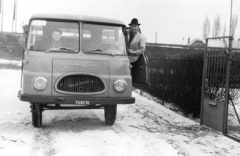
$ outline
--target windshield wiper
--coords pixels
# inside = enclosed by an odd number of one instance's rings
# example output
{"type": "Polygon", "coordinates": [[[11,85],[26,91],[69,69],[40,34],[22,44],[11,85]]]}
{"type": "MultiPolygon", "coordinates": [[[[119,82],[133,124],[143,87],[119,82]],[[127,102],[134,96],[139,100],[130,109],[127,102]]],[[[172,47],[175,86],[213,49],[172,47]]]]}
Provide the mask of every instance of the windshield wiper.
{"type": "Polygon", "coordinates": [[[59,51],[59,49],[50,49],[46,50],[46,53],[51,52],[59,51]]]}
{"type": "Polygon", "coordinates": [[[86,51],[89,52],[99,52],[100,51],[101,52],[105,50],[103,49],[93,49],[86,51]]]}
{"type": "Polygon", "coordinates": [[[59,50],[66,50],[75,51],[75,50],[70,48],[64,47],[59,47],[59,50]]]}
{"type": "Polygon", "coordinates": [[[57,48],[51,48],[45,51],[48,52],[54,52],[63,50],[74,51],[75,53],[75,50],[70,48],[64,47],[61,47],[57,48]]]}
{"type": "Polygon", "coordinates": [[[115,54],[113,53],[99,52],[98,53],[95,51],[89,51],[88,54],[95,54],[104,55],[108,55],[115,56],[115,54]]]}
{"type": "Polygon", "coordinates": [[[107,53],[102,51],[106,51],[106,49],[91,49],[93,50],[88,50],[87,53],[93,53],[91,54],[95,53],[103,55],[108,55],[115,56],[115,54],[113,53],[107,53]],[[98,52],[100,53],[97,53],[98,52]]]}

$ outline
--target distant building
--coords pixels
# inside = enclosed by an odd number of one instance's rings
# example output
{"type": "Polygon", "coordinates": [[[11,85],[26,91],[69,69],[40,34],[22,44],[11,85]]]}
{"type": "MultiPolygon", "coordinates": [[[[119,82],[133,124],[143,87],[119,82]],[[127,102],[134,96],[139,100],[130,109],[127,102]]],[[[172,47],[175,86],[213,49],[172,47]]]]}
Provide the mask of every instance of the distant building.
{"type": "Polygon", "coordinates": [[[203,48],[205,47],[205,45],[201,39],[197,38],[192,40],[191,40],[187,45],[191,47],[198,48],[196,47],[203,48]]]}

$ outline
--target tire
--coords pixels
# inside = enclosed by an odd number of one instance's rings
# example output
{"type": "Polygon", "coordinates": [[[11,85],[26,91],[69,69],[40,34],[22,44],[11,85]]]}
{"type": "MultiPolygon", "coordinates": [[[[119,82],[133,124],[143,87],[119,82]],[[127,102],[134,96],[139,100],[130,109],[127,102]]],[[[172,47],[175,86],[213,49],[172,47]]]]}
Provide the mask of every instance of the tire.
{"type": "Polygon", "coordinates": [[[117,111],[117,105],[106,105],[104,108],[104,113],[105,121],[106,125],[110,125],[110,126],[114,124],[116,119],[117,111]]]}
{"type": "Polygon", "coordinates": [[[41,104],[37,103],[31,103],[32,120],[32,125],[36,128],[38,128],[42,126],[42,108],[41,104]]]}

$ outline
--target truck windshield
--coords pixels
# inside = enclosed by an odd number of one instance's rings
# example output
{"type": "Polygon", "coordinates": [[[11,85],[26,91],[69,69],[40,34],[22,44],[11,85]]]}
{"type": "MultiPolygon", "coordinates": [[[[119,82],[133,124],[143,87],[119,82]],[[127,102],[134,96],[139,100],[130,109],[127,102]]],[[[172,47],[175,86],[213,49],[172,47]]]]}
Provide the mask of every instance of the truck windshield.
{"type": "Polygon", "coordinates": [[[123,27],[119,26],[97,25],[99,24],[89,24],[85,23],[87,24],[83,24],[82,43],[83,41],[83,52],[88,53],[101,53],[105,54],[122,55],[126,54],[126,50],[124,33],[123,32],[123,27]]]}
{"type": "Polygon", "coordinates": [[[29,50],[41,51],[50,52],[52,51],[57,52],[78,52],[79,50],[79,24],[76,22],[65,22],[59,21],[39,20],[32,20],[30,25],[27,48],[29,50]]]}

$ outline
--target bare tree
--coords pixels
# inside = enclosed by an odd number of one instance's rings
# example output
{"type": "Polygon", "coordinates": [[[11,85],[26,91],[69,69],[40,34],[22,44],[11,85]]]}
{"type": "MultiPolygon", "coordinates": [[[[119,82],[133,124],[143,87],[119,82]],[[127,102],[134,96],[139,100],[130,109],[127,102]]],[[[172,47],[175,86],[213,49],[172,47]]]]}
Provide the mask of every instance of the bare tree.
{"type": "Polygon", "coordinates": [[[221,30],[220,16],[219,15],[215,17],[214,20],[212,34],[213,37],[218,37],[221,30]]]}
{"type": "MultiPolygon", "coordinates": [[[[223,28],[223,32],[222,36],[225,36],[226,34],[226,23],[225,23],[223,28]]],[[[226,39],[227,38],[223,39],[223,41],[226,47],[227,47],[227,43],[226,39]]]]}
{"type": "Polygon", "coordinates": [[[225,36],[226,34],[226,23],[225,23],[223,28],[223,32],[222,36],[225,36]]]}
{"type": "Polygon", "coordinates": [[[203,37],[204,41],[209,35],[210,29],[210,22],[208,16],[206,16],[203,24],[203,37]]]}
{"type": "Polygon", "coordinates": [[[238,24],[238,15],[237,15],[233,16],[233,17],[231,21],[230,35],[231,36],[233,36],[234,37],[237,24],[238,24]]]}

